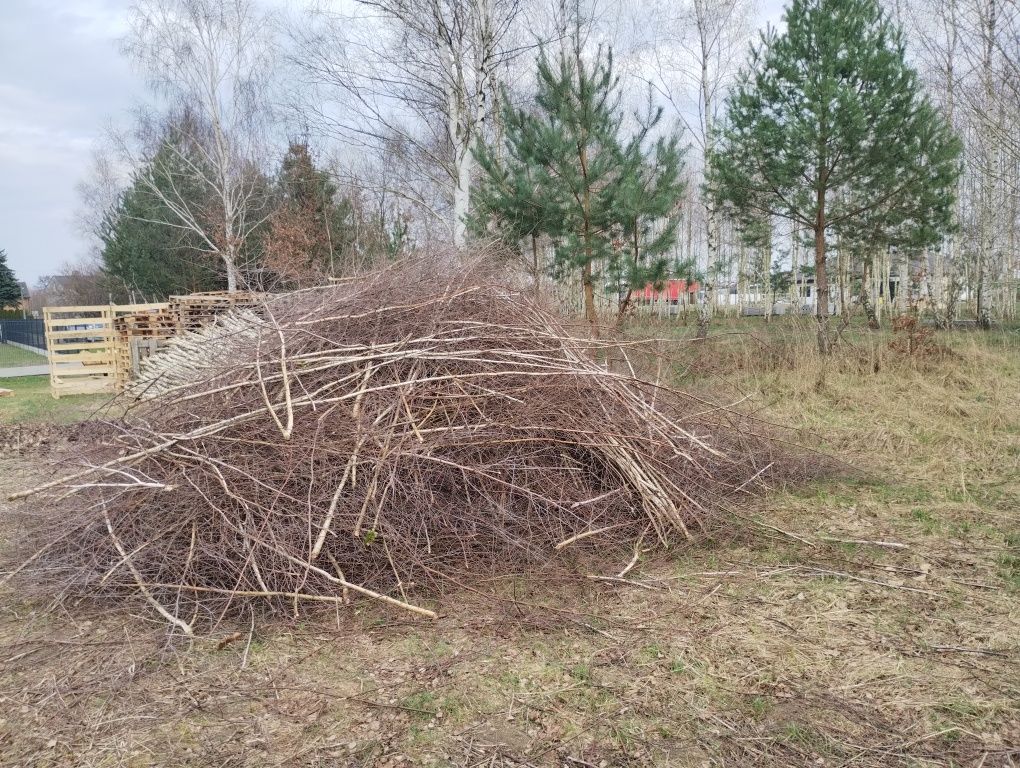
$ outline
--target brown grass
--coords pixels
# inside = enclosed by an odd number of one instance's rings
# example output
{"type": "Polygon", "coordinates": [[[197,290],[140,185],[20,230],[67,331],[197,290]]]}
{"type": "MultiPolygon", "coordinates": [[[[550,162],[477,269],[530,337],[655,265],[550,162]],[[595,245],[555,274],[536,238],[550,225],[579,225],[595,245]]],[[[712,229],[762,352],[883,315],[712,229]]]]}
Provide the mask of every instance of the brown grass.
{"type": "MultiPolygon", "coordinates": [[[[789,425],[867,472],[772,495],[713,539],[664,555],[647,554],[629,575],[642,586],[600,583],[547,587],[509,576],[485,584],[499,600],[464,589],[432,626],[363,603],[337,614],[327,611],[263,632],[243,620],[186,644],[168,644],[163,626],[122,612],[100,615],[71,607],[57,615],[7,592],[0,617],[0,763],[15,765],[358,765],[1003,766],[1020,764],[1020,527],[1015,514],[1020,497],[1020,354],[1013,338],[955,334],[946,339],[955,355],[923,365],[888,354],[887,339],[871,339],[880,366],[855,365],[850,354],[823,367],[810,355],[810,338],[786,329],[794,365],[764,363],[741,336],[726,337],[724,355],[747,361],[725,390],[767,418],[789,425]]],[[[712,369],[692,367],[687,343],[677,346],[676,376],[718,394],[725,381],[712,369]]],[[[32,462],[8,460],[0,469],[4,490],[27,483],[32,462]]]]}

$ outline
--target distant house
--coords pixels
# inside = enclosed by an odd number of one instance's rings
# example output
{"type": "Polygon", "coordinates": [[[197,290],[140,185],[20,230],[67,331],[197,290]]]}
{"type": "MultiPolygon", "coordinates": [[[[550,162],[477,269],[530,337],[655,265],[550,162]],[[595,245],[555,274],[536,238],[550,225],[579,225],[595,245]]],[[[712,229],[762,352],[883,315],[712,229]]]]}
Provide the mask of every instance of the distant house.
{"type": "Polygon", "coordinates": [[[684,280],[674,279],[665,281],[659,289],[651,284],[645,286],[642,290],[636,291],[632,300],[647,304],[664,301],[670,304],[687,303],[695,303],[700,286],[697,282],[693,281],[689,283],[684,280]]]}

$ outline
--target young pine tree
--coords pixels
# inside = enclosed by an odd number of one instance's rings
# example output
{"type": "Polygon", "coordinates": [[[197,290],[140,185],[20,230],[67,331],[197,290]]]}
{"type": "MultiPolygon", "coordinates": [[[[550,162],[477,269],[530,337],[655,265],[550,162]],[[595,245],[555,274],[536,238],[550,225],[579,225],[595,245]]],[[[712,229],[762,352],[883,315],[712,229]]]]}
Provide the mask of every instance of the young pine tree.
{"type": "Polygon", "coordinates": [[[629,142],[623,154],[624,162],[616,192],[616,212],[621,228],[620,257],[612,260],[609,266],[610,283],[623,293],[617,323],[622,322],[628,309],[634,289],[650,284],[660,285],[668,276],[670,264],[668,256],[676,243],[680,219],[675,214],[686,189],[686,183],[683,177],[683,150],[679,145],[679,136],[675,134],[659,138],[649,150],[646,146],[648,135],[659,123],[663,110],[649,106],[648,118],[640,130],[629,142]]]}
{"type": "Polygon", "coordinates": [[[961,145],[922,92],[916,73],[906,62],[903,35],[874,0],[793,0],[785,14],[786,30],[781,36],[770,30],[752,52],[751,60],[727,102],[727,117],[709,164],[707,187],[719,203],[729,206],[737,217],[764,214],[786,217],[813,233],[819,352],[827,355],[831,344],[829,328],[829,290],[826,268],[827,240],[838,227],[845,233],[858,225],[885,230],[910,226],[915,234],[937,240],[949,224],[961,145]]]}
{"type": "Polygon", "coordinates": [[[680,178],[683,158],[675,138],[662,139],[649,151],[644,143],[658,119],[658,113],[631,139],[623,140],[619,82],[613,71],[611,51],[600,48],[590,63],[577,50],[573,55],[561,54],[555,64],[542,52],[538,64],[538,83],[533,112],[514,108],[504,98],[505,157],[500,161],[490,149],[478,152],[482,178],[476,200],[476,228],[493,220],[509,240],[549,235],[555,244],[555,273],[561,276],[575,270],[580,271],[585,314],[594,335],[598,336],[598,319],[594,299],[598,265],[603,266],[613,289],[643,286],[650,276],[659,280],[665,272],[664,254],[675,238],[675,224],[657,220],[673,212],[684,190],[680,178]]]}
{"type": "Polygon", "coordinates": [[[502,159],[493,149],[480,142],[475,151],[475,159],[480,171],[480,180],[472,199],[473,210],[469,222],[469,230],[475,238],[495,234],[508,248],[516,249],[523,239],[528,241],[530,266],[536,293],[540,290],[543,269],[539,249],[539,238],[557,229],[563,213],[552,191],[540,185],[539,166],[530,153],[533,144],[527,132],[531,125],[531,116],[516,110],[504,109],[506,158],[502,159]]]}

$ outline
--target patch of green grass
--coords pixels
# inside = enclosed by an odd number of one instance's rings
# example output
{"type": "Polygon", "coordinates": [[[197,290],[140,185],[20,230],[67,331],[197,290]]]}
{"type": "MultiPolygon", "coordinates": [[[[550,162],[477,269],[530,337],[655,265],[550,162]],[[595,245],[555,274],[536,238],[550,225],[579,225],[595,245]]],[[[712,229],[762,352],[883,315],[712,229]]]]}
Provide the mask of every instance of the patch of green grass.
{"type": "Polygon", "coordinates": [[[856,555],[861,550],[861,545],[857,543],[847,541],[849,542],[837,542],[836,544],[837,548],[843,551],[848,557],[856,555]]]}
{"type": "Polygon", "coordinates": [[[501,684],[512,687],[516,689],[521,686],[521,680],[520,675],[513,671],[508,670],[501,673],[498,679],[501,684]]]}
{"type": "Polygon", "coordinates": [[[755,718],[760,718],[765,716],[772,708],[772,702],[769,698],[762,696],[754,696],[750,702],[750,708],[752,713],[755,718]]]}
{"type": "Polygon", "coordinates": [[[911,517],[915,520],[920,523],[925,534],[930,535],[940,530],[940,524],[930,511],[919,507],[916,507],[911,510],[911,517]]]}
{"type": "Polygon", "coordinates": [[[636,742],[640,740],[642,735],[642,731],[639,725],[630,719],[618,720],[611,725],[609,729],[611,738],[615,740],[621,749],[627,750],[634,746],[636,742]]]}
{"type": "Polygon", "coordinates": [[[429,719],[434,717],[439,707],[439,698],[435,693],[428,691],[418,691],[408,696],[401,702],[402,706],[414,711],[409,713],[414,717],[420,719],[429,719]]]}
{"type": "Polygon", "coordinates": [[[643,661],[650,662],[655,662],[662,659],[666,656],[666,649],[664,649],[662,645],[657,642],[653,642],[644,646],[641,650],[640,655],[643,661]]]}
{"type": "Polygon", "coordinates": [[[817,749],[824,740],[815,731],[808,727],[797,723],[787,723],[782,730],[782,738],[787,742],[798,745],[804,748],[813,749],[817,749]]]}
{"type": "Polygon", "coordinates": [[[19,347],[4,343],[0,343],[0,369],[5,368],[41,365],[47,365],[48,359],[45,355],[25,350],[19,347]]]}
{"type": "Polygon", "coordinates": [[[670,670],[671,674],[679,676],[686,674],[688,672],[689,668],[686,662],[683,659],[677,658],[670,663],[670,670]]]}
{"type": "Polygon", "coordinates": [[[981,714],[981,708],[970,701],[963,699],[955,699],[942,704],[939,709],[957,718],[966,718],[970,719],[975,718],[981,714]]]}
{"type": "Polygon", "coordinates": [[[1016,591],[1020,591],[1020,556],[1005,554],[1000,554],[997,559],[1001,577],[1005,580],[1010,590],[1016,591]]]}
{"type": "Polygon", "coordinates": [[[111,395],[86,395],[61,397],[58,401],[51,396],[48,376],[29,376],[0,379],[0,387],[12,390],[14,395],[0,398],[0,424],[55,423],[69,423],[82,420],[96,412],[111,400],[111,395]]]}
{"type": "Polygon", "coordinates": [[[593,679],[593,673],[591,667],[586,664],[577,664],[571,668],[569,673],[571,677],[579,682],[587,684],[591,683],[593,679]]]}

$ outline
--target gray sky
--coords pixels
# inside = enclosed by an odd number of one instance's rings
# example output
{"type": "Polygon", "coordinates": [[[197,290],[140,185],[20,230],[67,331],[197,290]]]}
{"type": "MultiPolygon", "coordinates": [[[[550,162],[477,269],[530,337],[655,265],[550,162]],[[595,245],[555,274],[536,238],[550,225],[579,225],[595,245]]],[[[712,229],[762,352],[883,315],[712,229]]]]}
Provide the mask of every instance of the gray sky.
{"type": "Polygon", "coordinates": [[[32,285],[40,275],[58,271],[61,265],[85,254],[87,245],[75,230],[74,217],[78,205],[75,186],[87,173],[93,147],[111,120],[122,122],[144,87],[119,49],[119,39],[125,34],[129,0],[1,0],[0,5],[0,247],[7,251],[10,264],[18,277],[32,285]]]}

